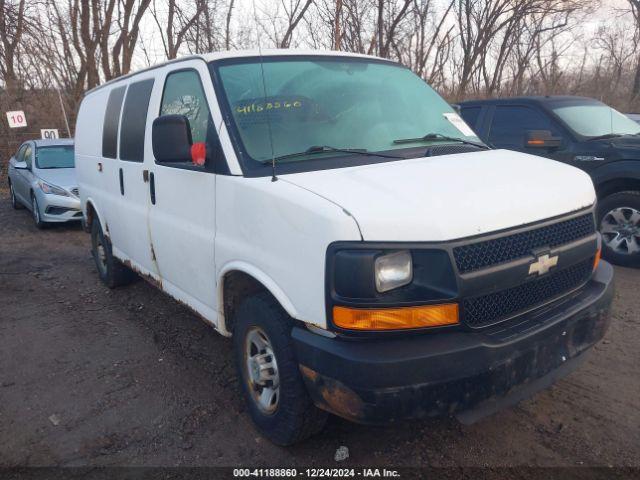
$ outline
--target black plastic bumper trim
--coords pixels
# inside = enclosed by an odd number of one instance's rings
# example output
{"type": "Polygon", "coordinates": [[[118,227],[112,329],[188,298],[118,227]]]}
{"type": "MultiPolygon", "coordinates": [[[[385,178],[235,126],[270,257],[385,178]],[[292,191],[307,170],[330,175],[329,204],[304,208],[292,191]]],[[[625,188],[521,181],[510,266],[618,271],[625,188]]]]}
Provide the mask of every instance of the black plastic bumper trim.
{"type": "Polygon", "coordinates": [[[580,291],[543,308],[515,318],[496,329],[474,332],[456,331],[427,333],[411,337],[361,340],[322,337],[301,328],[294,328],[292,334],[298,360],[309,391],[319,406],[349,419],[366,423],[386,423],[393,420],[453,413],[469,409],[488,399],[505,396],[511,388],[545,376],[589,348],[603,337],[609,322],[608,313],[613,296],[613,268],[603,260],[592,278],[580,291]],[[499,334],[509,328],[506,335],[499,334]],[[525,325],[520,332],[518,325],[525,325]]]}

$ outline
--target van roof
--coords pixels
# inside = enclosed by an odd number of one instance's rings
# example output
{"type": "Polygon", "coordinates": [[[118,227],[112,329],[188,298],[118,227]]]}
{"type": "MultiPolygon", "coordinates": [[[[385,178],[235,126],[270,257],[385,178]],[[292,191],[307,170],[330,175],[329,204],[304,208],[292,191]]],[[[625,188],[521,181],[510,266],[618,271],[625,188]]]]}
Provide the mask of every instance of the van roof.
{"type": "Polygon", "coordinates": [[[115,78],[93,88],[84,94],[87,95],[106,86],[134,76],[141,73],[171,64],[194,59],[201,59],[206,62],[218,60],[259,56],[322,56],[366,58],[370,59],[387,61],[391,63],[398,63],[393,61],[374,56],[356,53],[327,50],[293,49],[252,49],[248,50],[234,50],[190,55],[164,62],[115,78]]]}

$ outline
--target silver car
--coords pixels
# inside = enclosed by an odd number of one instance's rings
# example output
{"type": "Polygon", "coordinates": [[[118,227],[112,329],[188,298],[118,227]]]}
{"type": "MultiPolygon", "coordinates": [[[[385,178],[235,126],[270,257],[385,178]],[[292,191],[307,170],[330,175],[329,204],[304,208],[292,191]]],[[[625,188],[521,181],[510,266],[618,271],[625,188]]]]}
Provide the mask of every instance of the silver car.
{"type": "Polygon", "coordinates": [[[37,228],[43,228],[48,223],[74,221],[80,221],[82,217],[74,161],[74,145],[72,139],[57,139],[55,140],[31,140],[22,144],[15,155],[9,160],[8,178],[12,205],[16,209],[26,207],[31,211],[37,228]]]}

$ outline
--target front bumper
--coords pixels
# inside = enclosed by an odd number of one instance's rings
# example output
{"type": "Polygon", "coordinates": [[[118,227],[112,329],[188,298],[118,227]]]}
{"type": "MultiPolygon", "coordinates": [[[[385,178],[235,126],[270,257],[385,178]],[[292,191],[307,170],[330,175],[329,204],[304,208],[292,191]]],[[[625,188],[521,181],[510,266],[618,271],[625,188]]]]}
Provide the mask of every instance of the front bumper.
{"type": "Polygon", "coordinates": [[[603,260],[590,281],[579,290],[553,303],[495,326],[472,332],[446,332],[383,340],[352,340],[324,337],[296,327],[292,334],[301,371],[309,392],[318,407],[356,422],[382,424],[404,419],[456,414],[472,421],[477,412],[493,413],[530,395],[570,372],[584,357],[584,352],[603,337],[609,324],[609,310],[613,295],[613,268],[603,260]]]}
{"type": "Polygon", "coordinates": [[[46,194],[40,191],[36,192],[40,214],[42,220],[49,223],[73,221],[82,221],[82,215],[80,199],[76,197],[68,197],[57,195],[46,194]]]}

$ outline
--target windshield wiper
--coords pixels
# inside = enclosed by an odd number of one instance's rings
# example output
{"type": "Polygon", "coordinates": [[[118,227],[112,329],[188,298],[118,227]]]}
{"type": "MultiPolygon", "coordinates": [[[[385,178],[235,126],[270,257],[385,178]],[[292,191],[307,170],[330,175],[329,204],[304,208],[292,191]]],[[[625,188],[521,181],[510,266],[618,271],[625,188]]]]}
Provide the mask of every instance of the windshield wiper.
{"type": "Polygon", "coordinates": [[[602,135],[594,136],[587,138],[588,141],[597,140],[601,140],[605,139],[616,138],[624,136],[625,135],[613,133],[609,133],[602,135]]]}
{"type": "Polygon", "coordinates": [[[474,146],[485,149],[490,149],[490,147],[482,143],[471,141],[461,138],[448,136],[437,133],[429,133],[421,137],[413,138],[397,139],[392,142],[395,144],[399,144],[420,142],[425,141],[453,141],[474,146]]]}
{"type": "MultiPolygon", "coordinates": [[[[303,151],[278,156],[273,159],[276,162],[283,160],[305,156],[331,152],[353,154],[367,156],[371,156],[387,158],[404,159],[405,157],[372,152],[365,149],[355,148],[339,148],[328,146],[312,146],[303,151]]],[[[267,161],[271,162],[272,160],[267,161]]]]}

